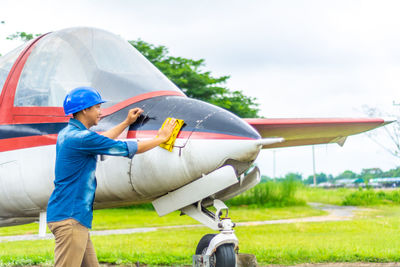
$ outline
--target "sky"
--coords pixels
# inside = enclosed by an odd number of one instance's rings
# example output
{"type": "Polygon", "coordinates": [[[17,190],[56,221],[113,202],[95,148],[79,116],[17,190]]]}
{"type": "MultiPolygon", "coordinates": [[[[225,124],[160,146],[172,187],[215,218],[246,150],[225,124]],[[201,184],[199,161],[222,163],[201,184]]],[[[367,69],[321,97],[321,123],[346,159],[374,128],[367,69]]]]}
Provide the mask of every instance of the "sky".
{"type": "MultiPolygon", "coordinates": [[[[2,0],[0,11],[0,34],[0,54],[5,54],[21,43],[17,41],[6,40],[7,36],[16,32],[43,33],[76,26],[89,26],[108,30],[128,40],[141,39],[152,44],[167,46],[170,55],[205,60],[205,68],[215,76],[230,75],[226,86],[233,90],[242,90],[244,94],[257,98],[261,115],[267,118],[366,117],[365,107],[377,108],[386,118],[400,113],[400,107],[392,104],[400,102],[400,26],[400,1],[337,0],[333,1],[278,0],[272,1],[233,1],[149,0],[145,1],[125,0],[101,0],[37,1],[2,0]]],[[[379,168],[386,170],[400,166],[400,159],[393,157],[383,148],[391,145],[382,130],[373,131],[374,142],[366,133],[349,137],[343,147],[333,144],[315,146],[315,171],[337,175],[348,169],[358,173],[364,168],[379,168]]],[[[256,162],[264,175],[278,177],[290,172],[301,173],[304,178],[313,173],[312,146],[262,150],[256,162]]]]}

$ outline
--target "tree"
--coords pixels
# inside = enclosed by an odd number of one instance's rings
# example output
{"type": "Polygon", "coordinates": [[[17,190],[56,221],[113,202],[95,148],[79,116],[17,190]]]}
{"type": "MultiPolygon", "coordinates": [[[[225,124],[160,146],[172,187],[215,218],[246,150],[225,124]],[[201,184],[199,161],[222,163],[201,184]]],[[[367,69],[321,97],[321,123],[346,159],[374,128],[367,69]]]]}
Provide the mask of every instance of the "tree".
{"type": "Polygon", "coordinates": [[[273,180],[271,178],[265,175],[261,175],[261,179],[260,183],[264,183],[273,180]]]}
{"type": "Polygon", "coordinates": [[[369,181],[369,179],[382,177],[383,173],[383,171],[379,168],[365,168],[367,169],[362,169],[360,176],[365,180],[368,179],[369,181]]]}
{"type": "Polygon", "coordinates": [[[357,174],[349,170],[344,171],[342,174],[340,174],[334,178],[335,180],[338,179],[353,179],[357,178],[357,174]]]}
{"type": "MultiPolygon", "coordinates": [[[[363,106],[364,113],[366,113],[370,117],[390,117],[396,119],[396,121],[379,129],[375,131],[369,132],[366,133],[370,139],[380,146],[385,150],[394,156],[400,158],[400,113],[394,114],[389,114],[381,112],[378,108],[372,108],[367,106],[363,106]],[[384,134],[389,140],[388,144],[384,144],[379,140],[377,138],[378,133],[381,133],[384,132],[384,134]]],[[[399,106],[399,104],[393,104],[399,106]]]]}
{"type": "MultiPolygon", "coordinates": [[[[328,176],[324,173],[320,173],[316,174],[316,180],[317,184],[324,182],[328,182],[327,181],[332,179],[332,176],[330,175],[328,176]]],[[[315,176],[311,175],[303,182],[306,184],[313,184],[314,182],[314,177],[315,176]]]]}
{"type": "Polygon", "coordinates": [[[227,88],[222,86],[229,78],[229,76],[213,77],[209,71],[201,71],[205,64],[204,59],[196,60],[179,57],[173,57],[168,55],[168,49],[164,46],[156,46],[140,40],[129,42],[138,50],[151,62],[173,82],[188,96],[194,98],[205,101],[229,110],[239,116],[248,118],[257,117],[259,112],[258,105],[255,98],[246,96],[240,91],[232,91],[227,88]]]}
{"type": "Polygon", "coordinates": [[[398,168],[392,169],[383,173],[382,177],[400,177],[400,167],[396,167],[398,168]]]}
{"type": "Polygon", "coordinates": [[[41,35],[42,34],[34,34],[23,32],[17,32],[17,33],[9,35],[6,39],[9,40],[19,40],[25,42],[26,42],[41,35]]]}
{"type": "MultiPolygon", "coordinates": [[[[41,35],[42,34],[34,34],[23,32],[17,32],[14,34],[12,34],[7,37],[6,36],[6,40],[19,40],[25,42],[26,42],[41,35]]],[[[1,21],[0,24],[5,24],[5,22],[3,21],[1,21]]],[[[0,55],[1,57],[1,53],[0,55]]]]}
{"type": "Polygon", "coordinates": [[[290,173],[286,174],[284,178],[285,180],[294,181],[302,181],[302,175],[298,173],[290,173]]]}

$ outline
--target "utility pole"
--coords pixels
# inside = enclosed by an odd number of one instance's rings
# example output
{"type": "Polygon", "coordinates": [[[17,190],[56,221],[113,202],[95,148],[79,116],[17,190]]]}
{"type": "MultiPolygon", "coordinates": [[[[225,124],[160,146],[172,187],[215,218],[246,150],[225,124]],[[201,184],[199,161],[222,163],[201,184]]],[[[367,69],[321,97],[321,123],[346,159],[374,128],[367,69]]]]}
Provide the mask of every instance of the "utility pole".
{"type": "Polygon", "coordinates": [[[313,178],[314,186],[315,188],[317,185],[316,177],[315,162],[315,152],[314,145],[312,145],[312,154],[313,168],[314,180],[313,178]]]}
{"type": "Polygon", "coordinates": [[[273,179],[276,179],[276,150],[273,150],[273,179]]]}

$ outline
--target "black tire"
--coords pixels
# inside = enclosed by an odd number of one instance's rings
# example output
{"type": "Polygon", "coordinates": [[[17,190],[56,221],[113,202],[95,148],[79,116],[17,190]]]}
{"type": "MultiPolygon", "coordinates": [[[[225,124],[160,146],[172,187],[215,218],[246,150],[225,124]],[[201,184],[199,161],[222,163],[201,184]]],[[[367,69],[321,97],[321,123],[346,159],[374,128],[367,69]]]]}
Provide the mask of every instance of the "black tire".
{"type": "MultiPolygon", "coordinates": [[[[224,244],[220,246],[219,246],[214,254],[211,255],[210,260],[210,265],[214,267],[235,267],[236,263],[236,257],[233,244],[224,244]]],[[[200,255],[205,254],[210,242],[216,235],[217,234],[208,234],[204,236],[203,236],[199,242],[196,249],[196,255],[200,255]]]]}
{"type": "Polygon", "coordinates": [[[216,235],[217,234],[205,234],[200,240],[196,248],[196,255],[200,255],[205,254],[207,247],[208,249],[209,244],[211,241],[216,235]]]}

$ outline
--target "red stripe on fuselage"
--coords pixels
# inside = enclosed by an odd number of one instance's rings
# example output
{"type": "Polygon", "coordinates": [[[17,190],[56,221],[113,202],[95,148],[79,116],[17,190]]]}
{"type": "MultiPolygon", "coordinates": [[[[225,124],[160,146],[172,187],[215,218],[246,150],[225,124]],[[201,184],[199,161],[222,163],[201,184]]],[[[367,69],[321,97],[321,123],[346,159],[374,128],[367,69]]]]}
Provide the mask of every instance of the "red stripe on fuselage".
{"type": "MultiPolygon", "coordinates": [[[[73,115],[65,116],[65,115],[62,107],[13,107],[13,117],[12,124],[29,123],[36,123],[67,122],[73,115]]],[[[174,91],[155,91],[135,96],[130,98],[110,107],[102,109],[102,117],[109,115],[118,111],[132,104],[151,98],[162,96],[179,96],[186,97],[183,93],[174,91]]],[[[0,124],[10,124],[10,122],[0,122],[0,124]]]]}
{"type": "MultiPolygon", "coordinates": [[[[0,152],[36,147],[50,145],[55,145],[57,138],[58,134],[52,134],[50,135],[34,136],[4,139],[0,140],[0,152]]],[[[177,139],[185,139],[191,138],[189,139],[204,140],[255,140],[250,138],[239,136],[230,135],[217,133],[199,132],[195,132],[181,131],[178,135],[177,139]]],[[[145,138],[143,139],[151,138],[155,137],[159,131],[129,131],[126,139],[138,139],[145,138]]]]}
{"type": "Polygon", "coordinates": [[[4,139],[0,140],[0,152],[29,148],[56,144],[57,136],[59,135],[55,134],[50,134],[52,135],[33,136],[25,137],[14,138],[4,139]]]}

